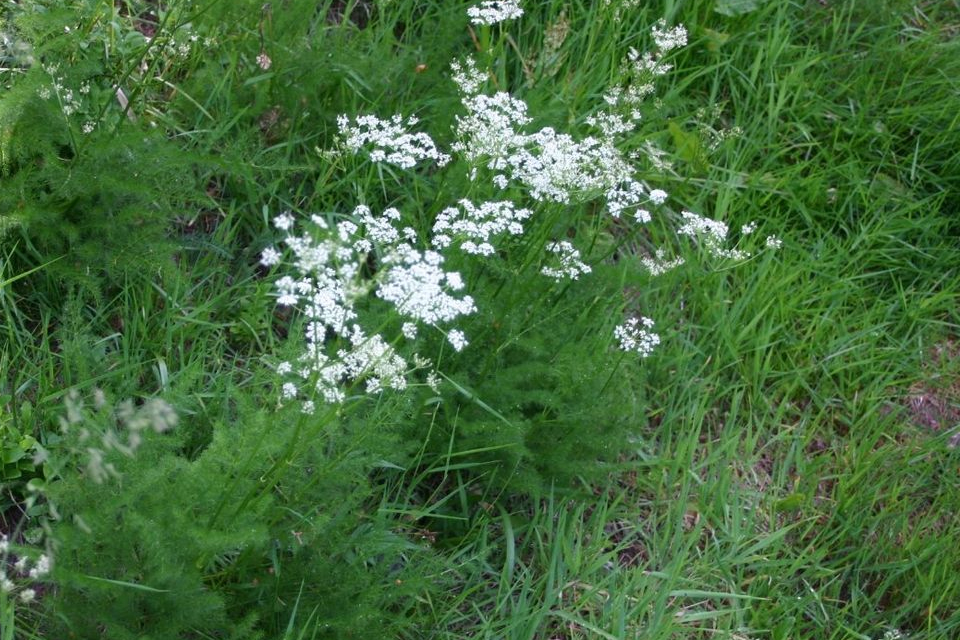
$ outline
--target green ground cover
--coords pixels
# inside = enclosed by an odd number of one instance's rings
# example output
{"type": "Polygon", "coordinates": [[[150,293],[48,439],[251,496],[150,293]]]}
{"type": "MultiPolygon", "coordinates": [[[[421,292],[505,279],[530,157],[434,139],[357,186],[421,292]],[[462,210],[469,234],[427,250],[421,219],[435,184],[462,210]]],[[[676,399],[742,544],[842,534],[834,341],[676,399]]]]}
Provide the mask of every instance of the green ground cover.
{"type": "Polygon", "coordinates": [[[960,3],[948,1],[526,0],[521,17],[486,26],[470,18],[471,3],[448,0],[20,0],[0,12],[0,638],[369,638],[854,640],[960,638],[960,3]],[[442,228],[441,220],[484,222],[491,247],[475,226],[442,228]]]}

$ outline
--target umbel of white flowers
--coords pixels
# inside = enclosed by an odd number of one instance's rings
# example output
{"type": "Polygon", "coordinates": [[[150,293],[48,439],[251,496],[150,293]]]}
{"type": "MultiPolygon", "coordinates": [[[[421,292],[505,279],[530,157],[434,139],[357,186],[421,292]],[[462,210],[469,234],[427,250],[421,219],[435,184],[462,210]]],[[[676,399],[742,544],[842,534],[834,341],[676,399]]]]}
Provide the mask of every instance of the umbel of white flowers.
{"type": "Polygon", "coordinates": [[[519,0],[484,0],[478,5],[467,9],[467,13],[473,24],[482,25],[490,25],[512,19],[519,18],[523,13],[519,0]]]}
{"type": "Polygon", "coordinates": [[[50,574],[52,567],[52,559],[48,554],[44,553],[33,559],[26,555],[19,555],[15,560],[10,557],[12,549],[8,538],[4,533],[0,538],[0,560],[2,564],[0,568],[0,591],[8,597],[14,594],[24,603],[33,601],[36,596],[36,591],[26,585],[38,582],[50,574]],[[12,574],[7,572],[12,570],[12,574]]]}

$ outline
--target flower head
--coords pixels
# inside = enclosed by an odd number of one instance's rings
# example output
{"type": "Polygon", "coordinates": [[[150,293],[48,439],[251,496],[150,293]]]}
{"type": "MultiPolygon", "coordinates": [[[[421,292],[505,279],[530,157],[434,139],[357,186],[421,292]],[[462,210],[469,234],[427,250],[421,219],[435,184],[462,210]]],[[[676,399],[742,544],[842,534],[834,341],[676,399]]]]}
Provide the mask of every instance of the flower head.
{"type": "Polygon", "coordinates": [[[467,9],[468,16],[470,17],[473,24],[482,25],[490,25],[512,19],[519,18],[523,13],[519,0],[484,0],[478,5],[467,9]]]}
{"type": "Polygon", "coordinates": [[[448,322],[462,315],[468,315],[477,310],[473,300],[469,295],[459,299],[447,291],[461,289],[463,285],[458,273],[446,273],[442,268],[443,256],[435,251],[421,252],[408,245],[402,245],[384,257],[383,262],[388,269],[383,281],[377,289],[378,297],[394,304],[401,314],[428,324],[448,322]]]}
{"type": "Polygon", "coordinates": [[[280,262],[281,255],[274,247],[266,247],[261,254],[260,263],[265,266],[273,266],[280,262]]]}
{"type": "Polygon", "coordinates": [[[686,46],[688,35],[686,29],[681,25],[667,29],[665,20],[661,19],[656,25],[651,28],[651,33],[658,48],[661,54],[682,46],[686,46]]]}
{"type": "Polygon", "coordinates": [[[447,335],[448,341],[457,352],[461,351],[468,343],[464,333],[459,330],[452,330],[447,335]]]}
{"type": "Polygon", "coordinates": [[[650,330],[655,324],[650,318],[642,317],[638,318],[634,317],[627,320],[625,324],[617,326],[614,331],[614,335],[620,343],[620,348],[625,351],[638,353],[643,358],[649,356],[660,341],[660,336],[650,330]]]}
{"type": "Polygon", "coordinates": [[[533,214],[529,209],[515,207],[512,201],[487,202],[476,205],[464,198],[458,203],[459,207],[448,207],[439,214],[433,226],[433,245],[441,249],[450,245],[456,237],[460,242],[459,247],[466,253],[489,256],[493,254],[495,249],[491,242],[495,237],[505,234],[520,235],[524,232],[522,222],[533,214]]]}
{"type": "Polygon", "coordinates": [[[413,168],[420,160],[432,160],[442,167],[450,160],[450,156],[439,151],[428,134],[421,132],[412,133],[407,130],[418,123],[417,118],[412,116],[405,120],[398,115],[394,115],[390,120],[384,120],[372,115],[359,116],[353,119],[341,114],[336,121],[345,145],[351,152],[356,153],[362,148],[370,146],[369,156],[372,161],[390,164],[406,169],[413,168]]]}
{"type": "Polygon", "coordinates": [[[556,263],[550,266],[546,266],[541,269],[541,273],[556,280],[570,279],[575,280],[581,275],[590,273],[592,268],[581,261],[579,252],[569,241],[551,242],[547,247],[548,252],[556,256],[556,263]]]}
{"type": "Polygon", "coordinates": [[[738,260],[745,260],[751,256],[748,252],[735,249],[728,249],[723,246],[727,238],[728,228],[726,224],[721,221],[703,217],[688,211],[682,211],[681,215],[685,222],[678,230],[677,234],[695,238],[706,251],[714,257],[738,260]]]}

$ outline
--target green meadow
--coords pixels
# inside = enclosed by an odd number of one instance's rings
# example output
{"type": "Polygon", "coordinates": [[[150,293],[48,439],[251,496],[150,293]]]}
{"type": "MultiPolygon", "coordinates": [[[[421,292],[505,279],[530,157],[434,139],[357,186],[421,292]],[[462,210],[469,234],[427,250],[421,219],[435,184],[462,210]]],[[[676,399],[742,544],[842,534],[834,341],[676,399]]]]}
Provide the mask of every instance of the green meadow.
{"type": "Polygon", "coordinates": [[[957,640],[960,626],[960,2],[947,0],[524,0],[18,0],[0,7],[0,639],[92,639],[889,640],[957,640]]]}

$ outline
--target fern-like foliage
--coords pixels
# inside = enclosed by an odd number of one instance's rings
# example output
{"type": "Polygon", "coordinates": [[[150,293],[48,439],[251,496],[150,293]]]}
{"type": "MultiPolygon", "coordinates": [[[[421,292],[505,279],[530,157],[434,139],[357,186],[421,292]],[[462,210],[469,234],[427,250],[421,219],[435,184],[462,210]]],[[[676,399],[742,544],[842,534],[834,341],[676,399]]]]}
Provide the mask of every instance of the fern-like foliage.
{"type": "MultiPolygon", "coordinates": [[[[398,637],[410,623],[406,614],[417,596],[430,589],[440,598],[441,588],[433,555],[372,509],[372,490],[367,478],[370,461],[362,452],[348,448],[351,436],[315,437],[336,430],[335,424],[287,411],[269,415],[247,407],[237,424],[217,424],[211,444],[193,461],[182,456],[179,432],[190,428],[181,423],[172,433],[150,434],[131,459],[116,455],[103,459],[115,465],[120,477],[97,484],[83,465],[67,465],[47,491],[61,518],[51,531],[57,550],[56,572],[57,596],[46,600],[51,637],[155,638],[159,639],[205,637],[238,638],[280,637],[288,624],[300,624],[316,638],[398,637]],[[303,617],[290,622],[298,610],[303,617]]],[[[99,433],[97,425],[85,425],[93,433],[99,433]]]]}
{"type": "MultiPolygon", "coordinates": [[[[622,316],[624,304],[618,268],[601,265],[595,269],[590,288],[576,284],[565,289],[556,288],[549,280],[536,275],[519,287],[505,287],[466,329],[474,341],[497,345],[485,351],[466,350],[447,367],[453,384],[443,387],[443,403],[426,448],[441,458],[452,452],[478,464],[478,469],[489,475],[494,467],[500,484],[511,490],[536,494],[551,487],[570,487],[576,479],[597,480],[605,477],[644,427],[644,407],[634,366],[619,366],[623,357],[612,342],[612,325],[622,316]]],[[[409,430],[409,438],[423,438],[422,421],[409,430]]],[[[481,285],[496,287],[496,282],[481,285]]]]}
{"type": "Polygon", "coordinates": [[[4,75],[0,98],[0,239],[17,238],[34,263],[60,259],[50,267],[61,277],[74,280],[116,275],[130,269],[154,270],[172,263],[172,248],[167,238],[171,223],[198,194],[194,167],[202,160],[161,128],[134,113],[126,95],[135,96],[136,89],[123,89],[126,74],[104,52],[101,32],[84,33],[102,22],[91,3],[81,3],[72,11],[37,2],[10,9],[10,20],[4,32],[10,50],[20,52],[4,75]]]}

